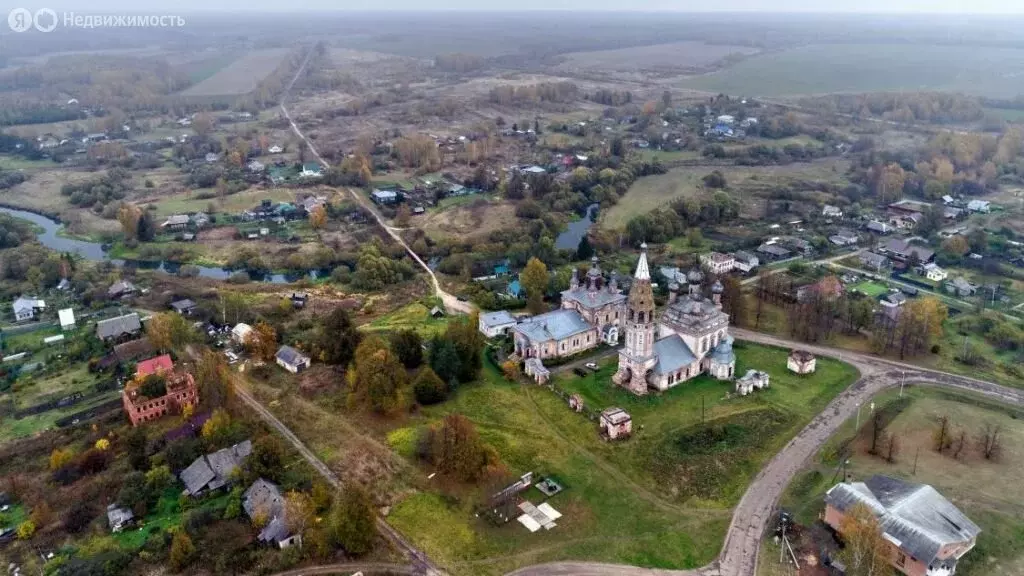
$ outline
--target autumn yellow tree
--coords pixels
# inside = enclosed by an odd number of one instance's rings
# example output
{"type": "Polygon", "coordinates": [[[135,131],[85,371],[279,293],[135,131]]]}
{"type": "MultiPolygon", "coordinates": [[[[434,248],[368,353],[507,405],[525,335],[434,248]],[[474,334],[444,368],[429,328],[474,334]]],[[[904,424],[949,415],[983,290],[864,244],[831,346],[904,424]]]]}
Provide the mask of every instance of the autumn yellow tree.
{"type": "Polygon", "coordinates": [[[382,414],[394,413],[408,406],[411,400],[407,372],[397,357],[383,340],[377,337],[364,338],[356,349],[354,357],[353,368],[348,371],[349,385],[348,403],[352,407],[365,407],[382,414]]]}
{"type": "Polygon", "coordinates": [[[322,229],[325,225],[327,220],[327,213],[325,207],[321,205],[317,205],[312,211],[309,216],[310,226],[316,230],[322,229]]]}
{"type": "Polygon", "coordinates": [[[409,223],[411,216],[411,212],[407,204],[403,203],[396,211],[395,222],[397,226],[402,227],[407,227],[409,223]]]}
{"type": "Polygon", "coordinates": [[[174,350],[181,350],[196,339],[196,334],[186,319],[180,315],[172,312],[154,314],[152,318],[146,323],[146,332],[151,344],[159,350],[166,352],[174,350]]]}
{"type": "Polygon", "coordinates": [[[527,264],[520,276],[520,280],[522,287],[526,290],[528,299],[528,307],[531,313],[536,314],[541,313],[544,308],[543,298],[549,282],[548,272],[545,264],[536,257],[532,257],[527,264]]]}
{"type": "Polygon", "coordinates": [[[245,343],[247,350],[254,356],[266,362],[273,362],[277,349],[277,337],[275,329],[265,322],[259,322],[254,327],[247,337],[245,343]]]}
{"type": "Polygon", "coordinates": [[[865,504],[857,503],[848,509],[839,527],[839,531],[846,546],[842,554],[846,562],[848,576],[887,576],[893,573],[889,561],[890,548],[882,533],[882,529],[872,511],[865,504]]]}
{"type": "Polygon", "coordinates": [[[304,534],[307,529],[312,525],[315,519],[315,506],[312,499],[308,494],[296,491],[290,491],[285,495],[284,508],[287,525],[290,533],[300,535],[304,534]]]}
{"type": "Polygon", "coordinates": [[[203,112],[196,115],[192,120],[191,127],[196,134],[201,137],[205,137],[210,134],[214,126],[215,121],[212,115],[206,112],[203,112]]]}
{"type": "Polygon", "coordinates": [[[126,240],[136,240],[138,233],[138,225],[141,214],[141,209],[133,203],[121,203],[117,217],[123,231],[126,240]]]}
{"type": "Polygon", "coordinates": [[[884,203],[892,202],[899,199],[902,195],[903,187],[906,180],[906,174],[903,168],[897,163],[890,163],[881,170],[878,178],[877,189],[879,200],[884,203]]]}

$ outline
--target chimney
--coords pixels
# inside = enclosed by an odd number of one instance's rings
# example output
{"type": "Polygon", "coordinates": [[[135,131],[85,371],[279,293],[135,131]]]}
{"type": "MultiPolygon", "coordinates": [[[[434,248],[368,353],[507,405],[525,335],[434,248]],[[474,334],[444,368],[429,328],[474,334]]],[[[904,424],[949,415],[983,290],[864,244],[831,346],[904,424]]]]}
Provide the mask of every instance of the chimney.
{"type": "Polygon", "coordinates": [[[669,298],[668,302],[670,305],[676,302],[678,297],[679,285],[675,282],[669,283],[669,298]]]}

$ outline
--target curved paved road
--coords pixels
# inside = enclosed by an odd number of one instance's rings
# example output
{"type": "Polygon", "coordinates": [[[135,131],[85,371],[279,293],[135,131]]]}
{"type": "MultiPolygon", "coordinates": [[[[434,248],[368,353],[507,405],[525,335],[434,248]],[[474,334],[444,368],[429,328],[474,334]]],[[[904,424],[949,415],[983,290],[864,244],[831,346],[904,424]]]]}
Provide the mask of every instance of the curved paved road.
{"type": "Polygon", "coordinates": [[[857,367],[862,377],[838,396],[773,458],[759,472],[735,509],[720,556],[716,562],[697,570],[659,570],[620,565],[579,562],[557,562],[527,567],[511,572],[510,576],[754,576],[761,541],[780,496],[792,479],[847,419],[879,392],[898,385],[905,378],[906,382],[960,389],[984,395],[1005,403],[1024,406],[1024,391],[971,378],[944,373],[881,358],[822,346],[808,345],[741,329],[732,329],[733,335],[740,339],[771,345],[806,349],[817,355],[840,359],[857,367]]]}
{"type": "MultiPolygon", "coordinates": [[[[460,300],[455,296],[443,290],[435,274],[405,241],[398,232],[402,229],[389,226],[375,208],[361,195],[351,188],[347,188],[351,195],[360,205],[372,214],[380,227],[396,242],[401,245],[419,266],[429,275],[435,295],[441,299],[444,306],[449,313],[471,314],[475,309],[472,304],[460,300]]],[[[312,143],[303,133],[292,118],[285,104],[288,97],[294,85],[305,69],[312,54],[312,49],[288,85],[281,98],[280,109],[288,121],[292,130],[307,146],[310,151],[325,169],[329,169],[330,165],[323,158],[312,143]]]]}

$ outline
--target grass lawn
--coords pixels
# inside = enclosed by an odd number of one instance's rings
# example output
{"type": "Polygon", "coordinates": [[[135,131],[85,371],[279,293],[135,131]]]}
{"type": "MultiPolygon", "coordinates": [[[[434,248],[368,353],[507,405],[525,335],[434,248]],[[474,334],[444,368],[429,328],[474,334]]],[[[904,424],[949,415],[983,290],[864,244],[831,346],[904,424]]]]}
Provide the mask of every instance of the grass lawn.
{"type": "MultiPolygon", "coordinates": [[[[992,403],[983,397],[927,388],[910,388],[905,390],[903,403],[898,403],[898,390],[885,391],[874,399],[876,408],[898,411],[886,430],[899,436],[900,448],[894,464],[867,454],[868,435],[866,425],[860,438],[851,445],[848,470],[854,480],[863,480],[877,473],[931,485],[957,506],[982,528],[976,547],[960,561],[957,574],[969,576],[1024,573],[1024,485],[1018,480],[1024,472],[1024,411],[992,403]],[[1000,425],[1003,435],[1003,453],[998,462],[986,460],[973,449],[972,441],[960,460],[933,450],[933,434],[937,419],[944,415],[949,417],[955,434],[962,429],[971,440],[984,423],[1000,425]]],[[[848,443],[854,432],[854,422],[849,420],[787,489],[780,504],[795,513],[799,521],[806,524],[816,520],[824,492],[833,484],[840,447],[848,443]]],[[[758,574],[766,575],[774,572],[763,570],[758,574]]]]}
{"type": "Polygon", "coordinates": [[[26,170],[40,168],[52,168],[58,165],[48,159],[40,160],[31,160],[18,156],[0,155],[0,170],[26,170]]]}
{"type": "Polygon", "coordinates": [[[293,202],[297,199],[294,190],[276,188],[268,190],[257,188],[252,188],[221,198],[213,198],[199,199],[195,190],[189,193],[181,193],[165,197],[156,202],[156,217],[165,218],[171,215],[207,211],[211,204],[216,208],[216,212],[236,214],[259,205],[261,201],[269,199],[275,202],[293,202]]]}
{"type": "Polygon", "coordinates": [[[872,298],[876,298],[889,292],[888,287],[879,283],[873,281],[867,280],[852,286],[852,289],[856,290],[872,298]]]}
{"type": "Polygon", "coordinates": [[[431,318],[430,311],[434,304],[427,301],[416,301],[394,311],[368,324],[361,327],[364,331],[388,333],[409,329],[414,330],[426,339],[444,331],[448,324],[448,317],[431,318]]]}
{"type": "Polygon", "coordinates": [[[60,398],[76,392],[87,392],[97,383],[101,381],[101,377],[89,373],[85,364],[75,365],[73,369],[56,374],[39,377],[32,375],[27,377],[23,376],[13,387],[16,406],[21,409],[50,400],[60,398]]]}
{"type": "MultiPolygon", "coordinates": [[[[625,408],[633,416],[635,435],[630,441],[611,444],[599,439],[595,423],[569,411],[560,398],[541,387],[508,384],[489,366],[481,383],[461,388],[456,397],[443,404],[423,409],[423,418],[429,422],[451,412],[466,414],[475,422],[483,439],[495,448],[514,475],[531,469],[538,476],[553,476],[568,489],[549,500],[564,516],[553,531],[530,534],[517,524],[496,528],[474,517],[471,496],[443,488],[418,492],[396,504],[388,521],[456,573],[475,574],[499,573],[514,566],[555,559],[588,559],[665,568],[689,568],[702,565],[717,555],[733,506],[756,470],[829,400],[852,382],[856,375],[853,367],[820,358],[817,374],[806,379],[785,371],[787,351],[751,345],[737,346],[738,370],[755,367],[771,372],[772,388],[760,396],[725,400],[728,384],[701,377],[663,395],[639,398],[610,384],[614,361],[604,361],[600,371],[581,378],[570,373],[556,376],[556,383],[564,389],[579,392],[588,406],[597,409],[615,405],[625,408]],[[708,422],[750,425],[768,414],[783,415],[775,420],[784,422],[762,438],[748,438],[751,447],[695,458],[699,471],[722,470],[715,478],[719,484],[704,497],[691,497],[692,487],[685,481],[658,475],[656,459],[672,452],[678,441],[700,428],[702,396],[708,422]]],[[[412,453],[413,430],[426,422],[414,422],[387,435],[389,444],[400,453],[412,453]]],[[[534,490],[524,496],[535,504],[544,499],[534,490]]],[[[694,463],[677,458],[670,465],[690,466],[694,463]]]]}
{"type": "MultiPolygon", "coordinates": [[[[179,505],[180,487],[177,483],[172,487],[167,489],[161,496],[155,507],[139,524],[138,529],[129,529],[111,536],[123,548],[127,550],[136,550],[142,547],[151,534],[166,532],[171,528],[180,525],[183,513],[179,505]]],[[[204,509],[213,512],[215,518],[221,518],[230,498],[230,493],[221,493],[215,497],[204,500],[192,509],[204,509]]]]}
{"type": "Polygon", "coordinates": [[[57,420],[64,417],[96,406],[121,396],[119,390],[112,390],[88,401],[84,402],[75,405],[30,416],[21,419],[5,418],[0,422],[0,443],[9,441],[18,438],[28,437],[54,426],[57,420]]]}

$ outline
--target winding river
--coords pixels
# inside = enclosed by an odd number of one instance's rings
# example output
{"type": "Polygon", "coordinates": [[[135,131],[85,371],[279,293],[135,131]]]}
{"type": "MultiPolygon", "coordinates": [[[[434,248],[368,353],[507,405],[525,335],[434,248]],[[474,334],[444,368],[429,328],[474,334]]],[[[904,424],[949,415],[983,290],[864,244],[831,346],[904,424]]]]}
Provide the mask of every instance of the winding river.
{"type": "MultiPolygon", "coordinates": [[[[183,264],[167,261],[158,262],[116,259],[110,258],[99,243],[70,238],[59,235],[62,225],[54,219],[32,212],[5,207],[0,207],[0,212],[30,222],[43,230],[37,237],[39,242],[44,246],[55,251],[73,253],[89,261],[108,261],[115,265],[164,272],[170,274],[177,274],[183,264]]],[[[280,274],[246,271],[252,281],[283,284],[297,281],[308,276],[316,278],[317,272],[306,273],[280,274]]],[[[233,274],[239,271],[220,267],[197,266],[200,277],[218,280],[226,280],[233,274]]]]}

